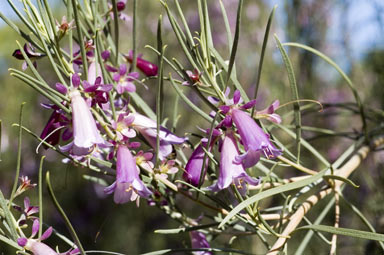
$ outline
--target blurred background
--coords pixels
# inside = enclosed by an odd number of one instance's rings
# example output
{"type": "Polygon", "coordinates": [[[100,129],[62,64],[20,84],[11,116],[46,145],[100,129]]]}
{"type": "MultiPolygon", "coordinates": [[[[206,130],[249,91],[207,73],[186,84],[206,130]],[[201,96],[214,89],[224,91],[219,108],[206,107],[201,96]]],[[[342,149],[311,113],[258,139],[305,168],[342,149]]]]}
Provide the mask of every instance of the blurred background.
{"type": "MultiPolygon", "coordinates": [[[[384,2],[380,0],[281,0],[277,1],[244,1],[242,24],[236,63],[238,79],[249,94],[253,96],[262,43],[269,13],[274,5],[278,5],[266,53],[258,97],[257,109],[263,109],[277,98],[282,103],[290,101],[287,75],[272,35],[276,33],[282,42],[299,42],[317,49],[332,58],[353,80],[365,105],[379,109],[384,108],[384,2]]],[[[104,195],[101,187],[84,180],[81,175],[90,174],[88,170],[61,163],[62,157],[52,152],[40,148],[39,153],[34,152],[39,142],[25,132],[23,136],[21,174],[28,175],[36,184],[39,160],[42,155],[47,155],[43,169],[51,171],[54,189],[62,206],[68,215],[87,250],[106,250],[130,254],[136,254],[169,248],[182,248],[190,245],[188,234],[170,235],[155,234],[153,230],[179,227],[178,223],[170,219],[161,211],[142,200],[139,210],[134,203],[116,206],[111,198],[104,195]]],[[[347,134],[334,137],[323,136],[310,131],[304,131],[304,137],[332,162],[353,142],[361,130],[361,123],[358,116],[337,107],[330,107],[339,103],[353,102],[353,97],[347,85],[333,68],[311,53],[292,48],[287,48],[293,64],[299,88],[300,98],[317,100],[324,103],[325,109],[321,112],[303,114],[303,124],[328,129],[347,134]]],[[[0,187],[6,198],[10,193],[16,168],[17,134],[18,129],[11,124],[17,123],[21,102],[27,102],[24,111],[23,124],[35,133],[39,135],[50,115],[50,111],[43,109],[39,103],[47,101],[30,88],[8,74],[8,67],[21,68],[22,62],[12,57],[16,40],[25,43],[5,22],[0,22],[0,117],[2,124],[0,175],[0,187]]],[[[384,153],[379,151],[370,155],[351,178],[361,187],[357,190],[349,185],[346,189],[346,197],[361,209],[378,232],[384,233],[384,175],[382,171],[384,164],[384,153]]],[[[156,56],[145,45],[156,45],[156,31],[158,14],[167,15],[156,0],[139,0],[138,5],[139,14],[138,23],[138,49],[146,59],[156,62],[156,56]]],[[[215,47],[228,58],[229,49],[218,1],[208,0],[215,47]]],[[[339,254],[376,254],[375,244],[364,240],[339,237],[339,254]]],[[[168,20],[164,18],[164,43],[169,45],[165,55],[186,63],[168,20]]],[[[44,202],[45,223],[69,236],[64,224],[45,191],[46,198],[44,202]]],[[[180,116],[178,134],[197,131],[198,124],[207,129],[199,119],[194,119],[187,115],[189,108],[180,101],[180,116]]],[[[180,0],[191,31],[200,31],[196,1],[180,0]]],[[[366,230],[359,219],[342,204],[341,226],[366,230]]],[[[235,241],[231,247],[242,249],[258,254],[266,251],[250,237],[246,237],[239,241],[235,241]]],[[[131,24],[121,24],[121,37],[120,42],[123,53],[131,49],[131,24]]],[[[233,33],[235,29],[237,0],[223,0],[233,33]]],[[[307,250],[308,254],[328,254],[327,247],[315,236],[307,250]]],[[[46,59],[38,61],[38,69],[51,85],[56,83],[46,59]]],[[[167,89],[166,117],[172,118],[172,112],[167,110],[174,106],[174,90],[167,89]]],[[[0,1],[0,10],[8,17],[18,23],[16,16],[5,1],[0,1]]],[[[60,20],[64,14],[63,3],[59,1],[50,1],[54,7],[56,20],[60,20]]],[[[202,213],[198,206],[182,205],[197,217],[202,213]]],[[[47,242],[65,251],[66,247],[52,236],[47,242]]],[[[0,242],[0,253],[13,254],[4,244],[0,242]]],[[[28,192],[33,204],[37,202],[35,189],[28,192]]],[[[132,0],[127,0],[126,14],[131,15],[132,0]]],[[[317,215],[323,206],[319,204],[308,217],[317,215]]],[[[332,212],[323,224],[334,224],[332,212]]],[[[297,246],[304,235],[299,233],[294,236],[297,246]]],[[[145,99],[155,103],[151,93],[146,93],[145,99]]],[[[149,92],[153,89],[156,83],[148,80],[149,92]]],[[[223,243],[213,239],[211,246],[215,247],[216,242],[223,248],[223,243]]],[[[171,0],[169,6],[177,13],[171,0]]],[[[381,123],[371,122],[370,128],[381,123]]],[[[197,102],[197,97],[191,93],[191,98],[197,102]]],[[[312,162],[308,156],[303,162],[312,162]]]]}

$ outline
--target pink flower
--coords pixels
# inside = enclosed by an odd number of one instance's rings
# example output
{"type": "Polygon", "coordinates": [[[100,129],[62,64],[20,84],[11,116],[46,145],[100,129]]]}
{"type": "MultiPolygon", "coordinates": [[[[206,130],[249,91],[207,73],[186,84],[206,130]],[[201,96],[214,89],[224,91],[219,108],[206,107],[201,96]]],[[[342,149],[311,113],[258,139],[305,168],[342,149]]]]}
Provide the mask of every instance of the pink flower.
{"type": "MultiPolygon", "coordinates": [[[[96,145],[100,145],[105,143],[104,139],[101,136],[95,122],[89,107],[81,95],[79,91],[75,89],[70,92],[69,94],[71,101],[72,114],[73,134],[74,139],[73,144],[72,151],[74,155],[84,155],[89,154],[96,145]]],[[[67,146],[63,149],[66,150],[67,146]]]]}
{"type": "Polygon", "coordinates": [[[274,158],[281,155],[281,151],[274,146],[270,140],[270,138],[247,113],[239,109],[232,109],[232,118],[237,128],[237,130],[241,138],[242,143],[246,152],[235,159],[238,163],[242,162],[246,168],[254,166],[258,162],[260,158],[261,153],[268,158],[274,158]]]}
{"type": "Polygon", "coordinates": [[[152,193],[145,185],[142,181],[139,176],[139,170],[136,164],[136,160],[132,155],[129,149],[126,145],[118,145],[117,153],[116,170],[116,181],[111,185],[103,190],[108,194],[114,193],[114,203],[121,204],[136,200],[140,196],[148,198],[152,193]]]}
{"type": "Polygon", "coordinates": [[[240,192],[240,193],[245,194],[246,191],[245,182],[255,185],[259,184],[259,180],[251,177],[247,174],[243,165],[243,164],[237,162],[236,159],[239,155],[239,151],[236,140],[231,131],[227,131],[221,145],[220,164],[220,169],[219,178],[217,182],[213,185],[208,188],[215,192],[219,191],[228,187],[232,183],[236,185],[240,192]]]}

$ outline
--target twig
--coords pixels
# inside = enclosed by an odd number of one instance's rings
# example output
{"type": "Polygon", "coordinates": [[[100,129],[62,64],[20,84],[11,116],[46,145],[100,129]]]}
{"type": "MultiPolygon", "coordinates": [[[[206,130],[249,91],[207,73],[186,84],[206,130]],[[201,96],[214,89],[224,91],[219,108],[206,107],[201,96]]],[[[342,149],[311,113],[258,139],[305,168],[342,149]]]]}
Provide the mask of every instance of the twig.
{"type": "MultiPolygon", "coordinates": [[[[343,183],[343,182],[335,179],[334,187],[329,188],[321,191],[317,194],[310,196],[296,211],[296,212],[289,217],[289,223],[281,234],[283,237],[278,238],[270,250],[266,255],[277,255],[285,243],[287,239],[286,237],[290,235],[296,228],[300,223],[305,215],[315,204],[326,196],[334,191],[334,189],[338,190],[343,183]]],[[[367,145],[361,147],[344,165],[335,172],[335,174],[344,178],[348,178],[351,174],[360,164],[366,157],[371,150],[376,148],[384,144],[384,138],[380,137],[372,141],[371,147],[367,145]]]]}

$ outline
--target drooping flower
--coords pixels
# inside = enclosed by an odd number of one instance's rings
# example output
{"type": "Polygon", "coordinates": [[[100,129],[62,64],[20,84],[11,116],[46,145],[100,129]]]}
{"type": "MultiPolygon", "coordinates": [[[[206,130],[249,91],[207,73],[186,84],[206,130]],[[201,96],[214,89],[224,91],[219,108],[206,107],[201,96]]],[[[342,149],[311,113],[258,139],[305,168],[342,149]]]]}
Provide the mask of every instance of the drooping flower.
{"type": "MultiPolygon", "coordinates": [[[[69,94],[71,100],[72,116],[73,135],[74,139],[73,142],[73,146],[68,146],[72,148],[72,153],[79,156],[89,154],[96,145],[100,145],[105,144],[104,140],[101,136],[97,128],[96,123],[93,117],[89,107],[80,93],[77,89],[73,89],[69,94]]],[[[63,150],[70,149],[66,145],[63,150]]]]}
{"type": "MultiPolygon", "coordinates": [[[[201,173],[203,166],[205,151],[203,150],[203,146],[206,147],[206,143],[200,143],[202,144],[198,145],[191,155],[185,167],[185,171],[183,174],[183,179],[192,185],[197,187],[199,185],[201,173]]],[[[206,162],[205,167],[203,171],[203,180],[205,177],[206,171],[208,163],[208,158],[206,158],[206,162]]]]}
{"type": "Polygon", "coordinates": [[[242,163],[237,162],[236,159],[240,153],[233,133],[229,129],[226,133],[221,144],[220,151],[220,162],[219,177],[217,182],[213,185],[208,188],[215,192],[219,191],[226,188],[231,184],[235,184],[240,192],[240,193],[244,194],[246,191],[245,182],[246,182],[252,185],[256,185],[259,184],[259,180],[251,177],[247,174],[244,167],[242,163]]]}
{"type": "MultiPolygon", "coordinates": [[[[201,177],[205,154],[204,148],[207,148],[208,140],[207,138],[203,138],[200,143],[195,149],[192,153],[185,167],[185,171],[183,174],[183,179],[187,182],[196,187],[199,185],[200,179],[204,180],[206,173],[209,158],[207,156],[206,159],[205,166],[203,172],[203,176],[201,177]]],[[[213,129],[211,141],[210,145],[208,149],[209,153],[212,149],[212,148],[216,141],[216,139],[222,133],[217,129],[213,129]]],[[[210,133],[209,130],[205,130],[206,134],[210,133]]]]}
{"type": "MultiPolygon", "coordinates": [[[[50,105],[44,104],[43,106],[44,108],[53,109],[53,111],[47,123],[41,133],[40,138],[53,146],[57,145],[60,141],[60,137],[64,140],[69,140],[72,136],[72,131],[67,127],[70,123],[68,119],[60,108],[55,105],[50,105]],[[64,128],[63,134],[61,133],[64,128]]],[[[43,146],[47,149],[49,147],[44,144],[43,146]]],[[[64,87],[63,85],[63,89],[67,89],[64,87]]]]}
{"type": "MultiPolygon", "coordinates": [[[[147,76],[156,76],[158,72],[158,66],[140,57],[143,55],[141,54],[137,56],[136,61],[136,67],[141,71],[147,76]]],[[[133,51],[131,50],[128,55],[124,55],[129,62],[132,63],[133,59],[133,51]]]]}
{"type": "MultiPolygon", "coordinates": [[[[206,248],[210,248],[210,246],[205,235],[202,232],[198,231],[190,231],[189,233],[191,241],[191,246],[193,249],[206,248]]],[[[209,251],[194,251],[193,254],[196,255],[211,255],[213,254],[209,251]]]]}
{"type": "MultiPolygon", "coordinates": [[[[227,115],[220,125],[231,126],[233,121],[234,122],[241,139],[241,143],[242,143],[246,152],[236,158],[236,162],[242,163],[245,168],[248,168],[253,166],[259,161],[261,154],[268,158],[274,158],[281,155],[281,151],[274,146],[270,140],[270,138],[255,121],[245,110],[252,108],[256,104],[256,100],[252,100],[244,104],[240,105],[243,102],[239,91],[237,89],[234,93],[233,99],[228,99],[225,105],[219,107],[222,112],[227,115]]],[[[265,112],[263,117],[271,118],[277,122],[280,120],[280,116],[274,113],[275,108],[279,105],[277,100],[266,110],[262,110],[265,112]]]]}
{"type": "Polygon", "coordinates": [[[105,187],[105,192],[108,194],[114,193],[114,203],[121,204],[138,199],[138,196],[148,198],[152,193],[145,185],[142,181],[139,176],[139,170],[136,164],[136,160],[131,153],[129,148],[125,145],[118,145],[117,153],[116,170],[116,180],[113,184],[106,188],[105,187]]]}
{"type": "MultiPolygon", "coordinates": [[[[35,48],[29,43],[25,43],[23,49],[24,47],[24,51],[27,56],[32,62],[35,68],[37,65],[36,59],[46,56],[45,54],[36,52],[35,48]]],[[[16,49],[13,53],[12,56],[20,60],[25,60],[24,56],[23,56],[21,51],[20,49],[16,49]]],[[[22,70],[27,70],[25,69],[29,66],[28,65],[26,61],[24,61],[22,65],[22,70]]]]}
{"type": "Polygon", "coordinates": [[[241,138],[242,143],[246,152],[235,159],[238,163],[242,162],[245,168],[254,166],[259,160],[261,154],[268,158],[274,158],[281,155],[281,150],[277,149],[272,143],[268,134],[266,134],[250,116],[245,112],[239,109],[234,108],[231,112],[231,116],[237,128],[237,130],[241,138]]]}
{"type": "MultiPolygon", "coordinates": [[[[156,149],[157,127],[157,123],[149,118],[138,113],[131,113],[134,117],[134,121],[133,121],[132,125],[148,142],[152,147],[152,148],[156,149]]],[[[158,136],[160,140],[160,145],[158,154],[160,159],[161,160],[165,159],[168,155],[172,153],[172,144],[181,144],[185,142],[187,138],[177,136],[167,129],[163,127],[160,127],[158,136]]]]}

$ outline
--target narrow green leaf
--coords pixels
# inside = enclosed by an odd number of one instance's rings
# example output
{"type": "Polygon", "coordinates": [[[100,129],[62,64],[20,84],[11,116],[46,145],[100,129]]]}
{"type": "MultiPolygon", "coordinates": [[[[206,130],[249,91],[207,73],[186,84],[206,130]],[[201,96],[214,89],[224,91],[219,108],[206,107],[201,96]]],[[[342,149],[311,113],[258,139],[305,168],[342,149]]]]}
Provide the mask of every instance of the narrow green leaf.
{"type": "Polygon", "coordinates": [[[339,176],[335,175],[324,175],[323,179],[335,179],[343,182],[349,184],[355,188],[359,188],[359,185],[355,184],[352,180],[339,176]]]}
{"type": "MultiPolygon", "coordinates": [[[[359,209],[350,202],[342,195],[340,197],[342,198],[343,202],[345,202],[348,207],[357,215],[368,228],[371,232],[376,233],[376,232],[375,228],[371,225],[369,221],[363,214],[359,209]]],[[[383,251],[384,251],[384,243],[381,241],[379,241],[379,243],[383,251]]]]}
{"type": "Polygon", "coordinates": [[[190,31],[189,27],[182,10],[179,3],[179,0],[175,0],[176,7],[183,24],[184,28],[186,32],[188,41],[191,47],[193,47],[195,46],[191,31],[190,31]]]}
{"type": "MultiPolygon", "coordinates": [[[[272,22],[277,5],[275,5],[272,10],[269,16],[265,32],[263,41],[261,53],[259,63],[258,69],[256,82],[254,95],[253,98],[254,100],[255,98],[256,100],[259,87],[262,69],[264,61],[265,52],[269,37],[269,34],[272,22]]],[[[255,107],[253,107],[251,111],[251,116],[253,116],[254,115],[255,107]]]]}
{"type": "MultiPolygon", "coordinates": [[[[13,241],[17,241],[17,237],[18,237],[15,224],[16,224],[15,220],[14,220],[12,215],[7,205],[7,203],[0,189],[0,206],[2,209],[5,216],[5,218],[9,227],[9,231],[12,237],[13,241]]],[[[12,202],[8,201],[8,204],[11,205],[11,203],[12,202]]]]}
{"type": "MultiPolygon", "coordinates": [[[[227,41],[229,49],[229,54],[231,53],[231,49],[230,46],[233,45],[233,42],[231,30],[227,14],[223,3],[222,0],[219,1],[220,5],[221,11],[222,14],[225,27],[227,36],[227,41]]],[[[234,72],[235,74],[235,69],[234,72]]]]}
{"type": "Polygon", "coordinates": [[[193,231],[201,229],[204,229],[216,226],[219,224],[217,223],[213,223],[209,224],[201,225],[190,227],[185,227],[173,229],[159,229],[154,231],[154,233],[161,234],[176,234],[193,231]]]}
{"type": "Polygon", "coordinates": [[[300,161],[301,141],[301,119],[300,106],[298,102],[299,98],[298,90],[295,76],[292,64],[286,52],[276,34],[275,33],[274,37],[280,52],[288,74],[288,77],[291,89],[292,96],[292,100],[296,102],[293,104],[294,108],[294,115],[295,123],[296,135],[297,157],[297,163],[301,162],[300,161]]]}
{"type": "MultiPolygon", "coordinates": [[[[230,77],[231,80],[234,84],[236,89],[239,90],[242,97],[245,102],[249,102],[249,98],[244,90],[242,86],[237,79],[233,74],[230,77]]],[[[210,48],[211,53],[212,53],[219,64],[223,69],[225,71],[228,73],[228,66],[225,62],[225,61],[222,57],[216,50],[214,47],[210,48]]]]}
{"type": "Polygon", "coordinates": [[[81,26],[80,20],[78,12],[77,4],[77,0],[71,0],[72,2],[72,8],[75,20],[76,28],[78,37],[78,41],[80,48],[81,52],[81,56],[83,64],[83,68],[85,76],[86,77],[88,77],[88,64],[86,60],[86,53],[84,45],[84,40],[82,31],[81,26]]]}
{"type": "Polygon", "coordinates": [[[158,20],[157,35],[157,48],[160,53],[158,57],[159,70],[158,77],[158,84],[156,98],[156,121],[157,125],[156,127],[157,131],[156,142],[156,150],[155,152],[156,166],[158,166],[160,161],[159,156],[160,142],[160,138],[159,136],[160,132],[160,128],[162,117],[162,106],[164,97],[163,93],[163,82],[164,84],[163,77],[163,65],[164,61],[163,59],[164,51],[166,46],[163,47],[162,34],[162,15],[160,15],[158,20]]]}
{"type": "Polygon", "coordinates": [[[73,227],[64,211],[60,205],[54,194],[50,180],[50,173],[48,170],[46,173],[46,181],[48,189],[48,191],[55,206],[58,211],[62,217],[71,235],[82,255],[85,255],[85,252],[77,235],[73,227]]]}
{"type": "Polygon", "coordinates": [[[209,122],[213,121],[212,120],[212,118],[198,107],[194,104],[186,97],[182,91],[174,81],[170,73],[170,80],[172,85],[183,101],[187,104],[197,113],[202,117],[208,121],[209,122]]]}
{"type": "Polygon", "coordinates": [[[298,43],[285,43],[282,45],[287,46],[291,46],[301,48],[310,52],[318,56],[334,67],[347,83],[350,88],[357,103],[359,108],[362,121],[363,125],[363,129],[366,136],[367,134],[367,127],[365,115],[364,107],[359,96],[357,91],[354,85],[350,79],[335,62],[324,54],[317,50],[305,45],[298,43]]]}
{"type": "MultiPolygon", "coordinates": [[[[137,40],[137,1],[135,0],[133,0],[133,15],[132,34],[132,49],[133,53],[132,58],[132,70],[133,72],[136,68],[136,64],[137,58],[136,60],[137,52],[137,48],[136,44],[137,40]]],[[[116,52],[117,56],[119,54],[117,50],[116,52]]]]}
{"type": "MultiPolygon", "coordinates": [[[[114,39],[116,52],[114,61],[115,65],[118,65],[119,61],[118,62],[119,54],[119,23],[118,12],[117,7],[116,0],[112,0],[112,7],[114,19],[113,18],[114,28],[114,39]]],[[[133,39],[135,42],[136,23],[136,14],[134,11],[133,20],[133,39]]],[[[136,57],[134,54],[133,58],[133,62],[136,63],[136,57]]],[[[135,63],[133,66],[132,64],[132,69],[134,69],[135,63]]],[[[135,3],[137,2],[134,0],[134,4],[135,3]]]]}
{"type": "Polygon", "coordinates": [[[221,222],[219,226],[219,228],[221,228],[231,219],[242,210],[253,203],[260,200],[277,194],[291,190],[297,189],[305,186],[318,180],[323,177],[327,169],[323,170],[317,174],[303,180],[287,184],[270,189],[259,193],[245,200],[239,204],[232,210],[229,213],[221,222]]]}
{"type": "Polygon", "coordinates": [[[326,232],[334,234],[347,236],[364,239],[379,241],[383,242],[384,240],[384,234],[373,233],[371,232],[352,229],[344,228],[337,228],[332,226],[320,225],[308,225],[310,226],[305,226],[295,229],[297,230],[294,231],[311,229],[312,230],[326,232]]]}
{"type": "Polygon", "coordinates": [[[21,129],[22,123],[23,111],[24,105],[27,103],[23,102],[20,107],[19,119],[19,123],[18,142],[18,147],[17,158],[16,171],[13,185],[9,203],[9,208],[11,207],[12,203],[13,200],[16,194],[16,192],[19,180],[20,171],[21,165],[21,161],[22,133],[22,127],[21,129]]]}
{"type": "Polygon", "coordinates": [[[43,198],[42,191],[43,187],[42,182],[43,184],[43,178],[42,174],[43,170],[43,162],[45,158],[45,156],[42,156],[40,161],[38,179],[38,188],[39,206],[39,227],[38,238],[40,238],[42,234],[43,215],[43,198]]]}
{"type": "Polygon", "coordinates": [[[230,79],[233,67],[234,67],[235,59],[238,45],[240,33],[241,14],[242,12],[243,0],[240,0],[238,4],[237,14],[236,23],[236,28],[230,56],[227,74],[227,76],[226,83],[228,87],[228,82],[230,79]]]}
{"type": "Polygon", "coordinates": [[[10,246],[11,246],[17,249],[18,250],[22,250],[23,248],[19,246],[16,242],[12,240],[7,238],[7,237],[0,235],[0,241],[4,242],[5,243],[10,246]]]}
{"type": "MultiPolygon", "coordinates": [[[[300,255],[305,254],[304,251],[306,247],[312,238],[315,233],[319,233],[311,230],[310,229],[302,240],[299,246],[294,255],[300,255]]],[[[333,206],[335,202],[335,198],[333,197],[328,203],[327,205],[321,212],[317,217],[313,224],[316,225],[320,224],[325,217],[333,206]]]]}

